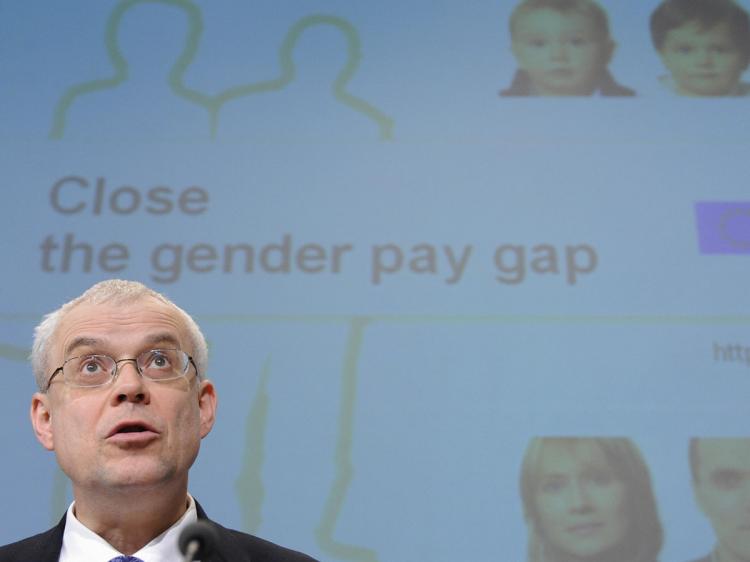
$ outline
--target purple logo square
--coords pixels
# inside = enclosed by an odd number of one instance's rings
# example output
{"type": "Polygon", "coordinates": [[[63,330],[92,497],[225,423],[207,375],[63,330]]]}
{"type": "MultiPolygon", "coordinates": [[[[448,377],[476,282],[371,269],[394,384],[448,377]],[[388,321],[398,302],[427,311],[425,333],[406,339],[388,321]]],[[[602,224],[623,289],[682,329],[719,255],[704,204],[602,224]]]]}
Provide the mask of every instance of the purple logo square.
{"type": "Polygon", "coordinates": [[[696,219],[700,252],[704,254],[750,254],[750,202],[695,202],[696,219]]]}

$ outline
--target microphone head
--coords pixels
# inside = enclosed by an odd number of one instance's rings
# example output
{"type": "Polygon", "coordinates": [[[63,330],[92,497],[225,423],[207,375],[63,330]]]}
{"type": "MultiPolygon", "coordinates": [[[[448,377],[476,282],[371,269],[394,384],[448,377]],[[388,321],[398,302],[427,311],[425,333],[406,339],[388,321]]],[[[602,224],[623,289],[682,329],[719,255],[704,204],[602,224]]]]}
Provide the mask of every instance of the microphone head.
{"type": "Polygon", "coordinates": [[[178,543],[181,554],[185,555],[189,544],[193,541],[197,541],[199,545],[198,550],[194,553],[194,558],[201,560],[206,558],[210,555],[218,541],[218,535],[212,525],[204,521],[197,521],[185,527],[179,537],[178,543]]]}

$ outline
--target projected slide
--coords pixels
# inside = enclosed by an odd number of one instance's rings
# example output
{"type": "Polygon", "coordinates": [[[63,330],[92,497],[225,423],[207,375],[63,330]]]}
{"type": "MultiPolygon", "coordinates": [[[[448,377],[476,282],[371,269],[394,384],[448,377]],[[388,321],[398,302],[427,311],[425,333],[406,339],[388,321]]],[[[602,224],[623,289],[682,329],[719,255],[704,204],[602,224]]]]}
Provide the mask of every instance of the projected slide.
{"type": "Polygon", "coordinates": [[[338,0],[264,3],[197,0],[73,0],[50,11],[30,2],[0,3],[0,160],[4,183],[0,243],[5,273],[0,291],[0,358],[6,389],[2,394],[3,500],[11,513],[0,532],[3,544],[47,529],[71,502],[70,484],[32,435],[27,414],[34,383],[27,359],[34,327],[44,315],[101,279],[119,277],[143,281],[195,315],[210,343],[209,371],[219,396],[219,418],[191,475],[190,490],[215,520],[330,561],[677,562],[750,557],[750,519],[746,502],[750,458],[747,404],[750,387],[750,193],[747,183],[750,35],[747,0],[555,0],[361,3],[338,0]]]}

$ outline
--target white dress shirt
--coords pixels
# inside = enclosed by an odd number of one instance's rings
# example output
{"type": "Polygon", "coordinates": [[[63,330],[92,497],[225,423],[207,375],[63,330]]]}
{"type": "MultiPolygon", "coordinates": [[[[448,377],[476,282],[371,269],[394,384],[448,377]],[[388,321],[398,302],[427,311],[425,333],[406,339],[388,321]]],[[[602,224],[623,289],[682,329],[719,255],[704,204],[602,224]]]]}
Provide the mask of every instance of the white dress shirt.
{"type": "MultiPolygon", "coordinates": [[[[59,562],[107,562],[116,557],[123,555],[115,549],[101,537],[86,527],[74,516],[74,501],[67,510],[62,547],[59,562]]],[[[189,504],[186,513],[168,529],[131,555],[141,559],[145,562],[174,562],[181,559],[178,546],[178,539],[181,532],[187,525],[197,521],[197,513],[193,497],[188,495],[189,504]]]]}

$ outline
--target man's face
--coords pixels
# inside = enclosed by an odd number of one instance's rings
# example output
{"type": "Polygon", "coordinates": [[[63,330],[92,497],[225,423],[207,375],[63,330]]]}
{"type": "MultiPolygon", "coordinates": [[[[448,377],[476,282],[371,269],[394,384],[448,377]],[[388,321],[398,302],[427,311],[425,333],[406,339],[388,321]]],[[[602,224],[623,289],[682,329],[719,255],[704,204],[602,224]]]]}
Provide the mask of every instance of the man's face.
{"type": "Polygon", "coordinates": [[[587,95],[591,94],[612,53],[613,45],[600,37],[593,28],[591,21],[583,15],[574,13],[563,13],[550,9],[540,9],[528,13],[520,17],[515,26],[513,34],[512,50],[516,57],[519,67],[527,73],[535,90],[540,94],[554,96],[587,95]]]}
{"type": "Polygon", "coordinates": [[[668,31],[660,53],[663,63],[670,73],[680,94],[687,96],[721,96],[730,94],[737,85],[748,61],[733,42],[728,26],[724,23],[705,29],[696,22],[692,22],[668,31]]]}
{"type": "Polygon", "coordinates": [[[626,492],[624,483],[616,477],[602,449],[594,442],[581,441],[575,444],[550,443],[545,446],[540,459],[540,475],[538,488],[535,492],[535,506],[538,516],[540,529],[548,544],[568,557],[583,558],[594,558],[604,556],[621,546],[629,529],[626,506],[626,492]]]}
{"type": "Polygon", "coordinates": [[[720,439],[700,439],[698,446],[698,462],[697,479],[694,483],[694,491],[698,504],[713,526],[717,539],[721,560],[734,561],[750,561],[750,439],[720,439]]]}
{"type": "MultiPolygon", "coordinates": [[[[198,382],[192,365],[185,377],[163,382],[155,382],[141,377],[132,361],[118,364],[117,376],[114,381],[101,387],[77,388],[64,383],[59,373],[46,394],[36,393],[32,403],[32,420],[38,438],[45,447],[55,451],[60,466],[73,482],[74,490],[147,489],[169,481],[187,484],[187,473],[198,452],[201,438],[208,434],[213,424],[216,404],[213,387],[209,381],[198,382]]],[[[132,358],[144,351],[157,348],[178,348],[190,354],[189,341],[184,325],[171,307],[149,297],[126,305],[102,304],[81,304],[72,309],[62,320],[52,338],[48,364],[54,369],[70,357],[91,354],[108,355],[115,359],[132,358]]]]}

